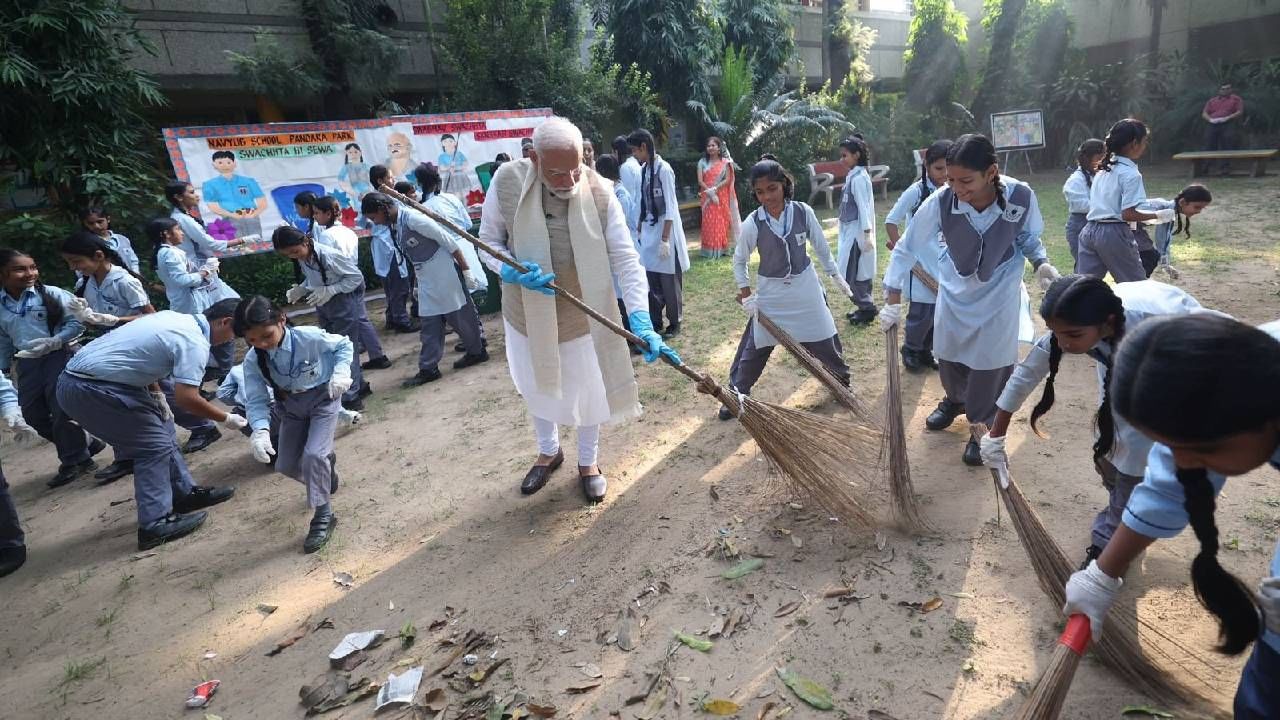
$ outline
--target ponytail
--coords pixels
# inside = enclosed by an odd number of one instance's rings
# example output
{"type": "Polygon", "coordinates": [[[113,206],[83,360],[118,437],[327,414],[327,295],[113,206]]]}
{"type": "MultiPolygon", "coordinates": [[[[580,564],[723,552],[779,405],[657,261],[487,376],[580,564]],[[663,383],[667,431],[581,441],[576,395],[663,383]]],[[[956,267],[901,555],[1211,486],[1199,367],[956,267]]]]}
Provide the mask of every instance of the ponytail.
{"type": "Polygon", "coordinates": [[[1043,393],[1041,398],[1034,408],[1030,417],[1030,426],[1034,433],[1042,439],[1048,438],[1048,434],[1041,431],[1037,424],[1038,420],[1051,409],[1055,401],[1054,383],[1063,353],[1055,335],[1050,334],[1050,343],[1049,375],[1046,381],[1043,393]]]}
{"type": "Polygon", "coordinates": [[[1117,122],[1111,127],[1104,140],[1105,155],[1099,169],[1109,172],[1115,163],[1116,156],[1132,143],[1141,141],[1148,133],[1147,127],[1139,119],[1127,118],[1117,122]]]}
{"type": "Polygon", "coordinates": [[[1086,180],[1086,185],[1091,188],[1095,172],[1088,160],[1096,155],[1105,154],[1107,150],[1104,141],[1096,138],[1091,138],[1082,142],[1077,150],[1077,164],[1078,168],[1086,180]]]}
{"type": "Polygon", "coordinates": [[[1205,186],[1198,184],[1191,184],[1184,188],[1174,199],[1174,205],[1176,220],[1176,225],[1172,235],[1183,233],[1185,237],[1190,238],[1190,217],[1183,214],[1182,207],[1182,202],[1199,202],[1208,203],[1212,202],[1212,195],[1205,186]]]}

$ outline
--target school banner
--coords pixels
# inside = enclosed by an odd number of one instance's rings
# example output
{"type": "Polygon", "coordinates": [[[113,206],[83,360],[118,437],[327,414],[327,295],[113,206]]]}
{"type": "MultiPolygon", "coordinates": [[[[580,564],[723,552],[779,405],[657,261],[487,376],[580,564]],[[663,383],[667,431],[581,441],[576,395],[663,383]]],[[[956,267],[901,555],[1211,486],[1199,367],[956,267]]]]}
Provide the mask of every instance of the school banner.
{"type": "Polygon", "coordinates": [[[336,197],[343,209],[342,224],[355,228],[362,196],[372,190],[368,177],[369,168],[379,163],[388,167],[395,178],[416,184],[412,171],[421,162],[435,163],[442,177],[442,191],[452,193],[471,206],[482,204],[495,157],[502,152],[514,159],[521,157],[520,142],[552,113],[547,109],[400,116],[390,118],[306,123],[278,123],[169,128],[162,131],[176,177],[193,185],[200,199],[199,212],[210,234],[221,239],[256,236],[254,241],[232,249],[226,256],[269,251],[272,230],[283,223],[305,228],[307,222],[296,215],[292,197],[304,191],[336,197]]]}

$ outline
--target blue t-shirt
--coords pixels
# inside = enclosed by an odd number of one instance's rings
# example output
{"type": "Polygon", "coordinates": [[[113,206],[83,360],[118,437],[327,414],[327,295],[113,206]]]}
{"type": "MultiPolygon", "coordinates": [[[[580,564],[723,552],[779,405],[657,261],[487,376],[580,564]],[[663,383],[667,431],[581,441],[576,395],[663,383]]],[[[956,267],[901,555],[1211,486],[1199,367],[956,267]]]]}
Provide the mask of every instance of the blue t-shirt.
{"type": "Polygon", "coordinates": [[[201,384],[209,358],[210,347],[208,322],[203,315],[190,315],[167,310],[144,316],[128,323],[87,345],[68,362],[66,371],[78,376],[138,387],[144,387],[171,375],[180,384],[197,386],[201,384]]]}
{"type": "Polygon", "coordinates": [[[230,212],[255,209],[257,199],[265,196],[256,179],[245,176],[233,174],[229,179],[221,176],[205,181],[202,186],[202,196],[206,203],[216,204],[224,210],[230,212]]]}

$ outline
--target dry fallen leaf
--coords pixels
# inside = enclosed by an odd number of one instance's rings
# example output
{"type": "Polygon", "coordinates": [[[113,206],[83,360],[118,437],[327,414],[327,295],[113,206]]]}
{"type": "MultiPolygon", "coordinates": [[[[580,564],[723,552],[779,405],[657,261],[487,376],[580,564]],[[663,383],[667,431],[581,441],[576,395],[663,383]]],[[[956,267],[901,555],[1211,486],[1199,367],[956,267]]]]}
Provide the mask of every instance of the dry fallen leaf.
{"type": "Polygon", "coordinates": [[[723,699],[707,699],[702,704],[702,710],[709,714],[719,716],[727,716],[735,714],[741,710],[739,705],[731,701],[723,699]]]}
{"type": "Polygon", "coordinates": [[[572,694],[582,694],[590,691],[600,686],[603,683],[600,681],[591,681],[566,688],[565,692],[572,694]]]}
{"type": "Polygon", "coordinates": [[[333,572],[333,581],[340,586],[348,588],[352,587],[354,579],[350,573],[344,572],[333,572]]]}
{"type": "Polygon", "coordinates": [[[603,674],[601,670],[597,665],[587,663],[580,668],[580,672],[587,677],[594,679],[602,678],[603,674]]]}
{"type": "Polygon", "coordinates": [[[446,708],[447,704],[445,697],[445,690],[442,688],[435,688],[428,691],[423,699],[423,706],[428,710],[434,713],[440,713],[446,708]]]}
{"type": "Polygon", "coordinates": [[[926,614],[942,607],[944,601],[939,597],[935,597],[925,602],[921,608],[921,612],[926,614]]]}
{"type": "Polygon", "coordinates": [[[532,714],[541,717],[554,717],[558,711],[557,707],[553,705],[543,705],[532,703],[528,703],[526,707],[532,714]]]}
{"type": "Polygon", "coordinates": [[[776,703],[770,701],[763,706],[757,715],[756,720],[767,720],[772,710],[777,707],[776,703]]]}
{"type": "Polygon", "coordinates": [[[793,613],[798,610],[801,604],[799,601],[793,601],[782,606],[775,612],[774,617],[779,618],[793,613]]]}

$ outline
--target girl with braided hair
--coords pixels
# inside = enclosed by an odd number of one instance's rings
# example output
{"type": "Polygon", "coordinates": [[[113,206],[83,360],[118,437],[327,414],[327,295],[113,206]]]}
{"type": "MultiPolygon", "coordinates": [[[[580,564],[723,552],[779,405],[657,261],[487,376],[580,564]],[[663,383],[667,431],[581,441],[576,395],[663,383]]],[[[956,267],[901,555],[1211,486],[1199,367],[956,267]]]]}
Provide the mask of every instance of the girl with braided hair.
{"type": "Polygon", "coordinates": [[[1104,140],[1106,153],[1091,184],[1087,222],[1079,233],[1076,272],[1102,277],[1109,273],[1116,282],[1143,280],[1148,276],[1143,267],[1134,230],[1136,223],[1156,219],[1154,214],[1140,211],[1137,206],[1147,199],[1144,182],[1136,162],[1147,150],[1151,138],[1147,128],[1140,120],[1128,118],[1114,124],[1104,140]]]}
{"type": "Polygon", "coordinates": [[[1139,206],[1139,211],[1155,214],[1156,218],[1140,225],[1137,231],[1139,246],[1151,249],[1140,252],[1144,267],[1149,277],[1158,268],[1162,267],[1175,280],[1179,275],[1170,264],[1170,251],[1173,237],[1181,234],[1190,239],[1190,218],[1201,213],[1212,201],[1212,195],[1204,185],[1190,184],[1177,194],[1173,200],[1158,198],[1149,199],[1139,206]],[[1153,243],[1148,232],[1154,233],[1155,239],[1153,243]]]}
{"type": "MultiPolygon", "coordinates": [[[[1104,617],[1121,589],[1122,578],[1132,561],[1157,539],[1173,537],[1190,525],[1200,545],[1191,567],[1191,577],[1199,601],[1219,621],[1219,651],[1234,656],[1255,645],[1244,668],[1235,699],[1234,716],[1237,720],[1262,720],[1280,717],[1280,582],[1280,546],[1273,556],[1268,574],[1254,593],[1242,580],[1225,570],[1218,561],[1219,539],[1215,516],[1215,498],[1230,478],[1267,466],[1280,471],[1280,321],[1257,328],[1214,313],[1152,318],[1129,332],[1113,361],[1111,400],[1114,411],[1154,443],[1143,482],[1134,489],[1115,534],[1101,555],[1067,582],[1065,613],[1088,615],[1096,639],[1104,631],[1104,617]]],[[[1254,482],[1275,484],[1276,474],[1263,472],[1254,482]]]]}
{"type": "Polygon", "coordinates": [[[657,153],[652,134],[640,128],[626,138],[634,157],[641,166],[641,180],[639,196],[638,250],[648,278],[650,314],[656,330],[665,337],[675,336],[680,332],[683,304],[683,274],[690,266],[680,213],[673,168],[657,153]],[[663,315],[664,308],[666,321],[664,330],[663,315]]]}
{"type": "Polygon", "coordinates": [[[1093,523],[1091,542],[1083,566],[1098,556],[1112,536],[1132,489],[1141,482],[1151,442],[1122,419],[1114,416],[1109,394],[1113,353],[1127,332],[1149,317],[1202,312],[1199,302],[1177,287],[1152,281],[1125,283],[1112,287],[1097,277],[1073,274],[1056,280],[1046,292],[1039,311],[1050,330],[1037,340],[1024,360],[1015,368],[996,403],[997,411],[989,432],[980,442],[983,463],[994,469],[1008,464],[1004,441],[1011,418],[1043,380],[1044,392],[1030,415],[1031,429],[1041,438],[1047,437],[1038,425],[1055,403],[1055,381],[1063,355],[1087,355],[1096,362],[1099,387],[1099,406],[1095,416],[1096,437],[1093,447],[1093,464],[1110,496],[1109,505],[1099,512],[1093,523]]]}
{"type": "Polygon", "coordinates": [[[1077,150],[1077,167],[1068,177],[1063,186],[1063,194],[1068,206],[1069,215],[1065,227],[1066,238],[1073,261],[1077,259],[1079,235],[1086,223],[1093,180],[1106,153],[1105,143],[1099,139],[1091,138],[1082,142],[1077,150]]]}
{"type": "MultiPolygon", "coordinates": [[[[1033,190],[1028,185],[1000,173],[993,144],[983,135],[960,136],[947,154],[948,185],[927,198],[894,248],[885,275],[886,303],[879,315],[885,331],[901,322],[902,282],[916,262],[934,265],[939,288],[934,317],[934,350],[946,396],[926,421],[926,428],[937,431],[949,427],[957,416],[964,412],[971,423],[993,423],[997,399],[1018,358],[1019,337],[1031,339],[1025,287],[1021,283],[1026,261],[1030,261],[1043,288],[1060,275],[1050,263],[1041,240],[1043,222],[1033,190]]],[[[966,465],[982,464],[977,440],[969,439],[961,456],[966,465]]]]}

